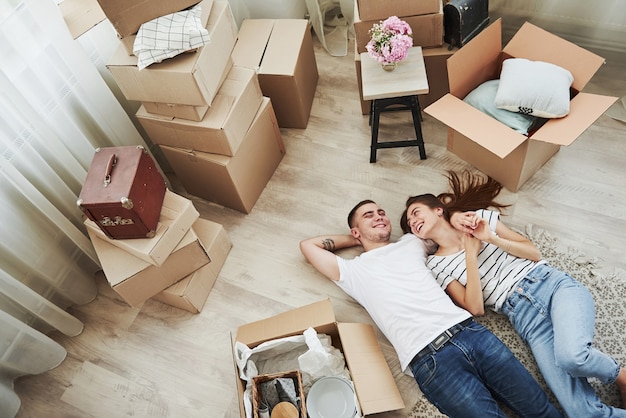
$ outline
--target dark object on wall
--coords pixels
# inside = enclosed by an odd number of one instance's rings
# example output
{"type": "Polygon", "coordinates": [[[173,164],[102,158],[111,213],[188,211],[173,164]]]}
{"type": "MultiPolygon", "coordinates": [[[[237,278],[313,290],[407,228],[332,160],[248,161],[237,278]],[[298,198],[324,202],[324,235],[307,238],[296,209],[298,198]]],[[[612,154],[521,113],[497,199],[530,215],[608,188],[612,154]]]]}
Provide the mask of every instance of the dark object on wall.
{"type": "Polygon", "coordinates": [[[102,231],[111,239],[152,238],[155,234],[161,211],[166,189],[166,184],[153,159],[143,147],[139,146],[102,147],[96,150],[80,194],[77,204],[86,216],[97,224],[102,231]]]}
{"type": "Polygon", "coordinates": [[[455,46],[462,47],[488,25],[489,21],[489,4],[488,0],[451,0],[443,7],[444,17],[444,41],[449,44],[450,51],[455,46]]]}

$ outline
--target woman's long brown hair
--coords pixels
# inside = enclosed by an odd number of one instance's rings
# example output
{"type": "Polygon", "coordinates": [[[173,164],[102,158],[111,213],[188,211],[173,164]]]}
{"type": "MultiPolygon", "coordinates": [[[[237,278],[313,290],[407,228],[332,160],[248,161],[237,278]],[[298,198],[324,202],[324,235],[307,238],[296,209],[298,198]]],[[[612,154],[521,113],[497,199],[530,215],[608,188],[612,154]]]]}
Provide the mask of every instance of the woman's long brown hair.
{"type": "Polygon", "coordinates": [[[400,224],[404,233],[410,232],[410,228],[407,221],[407,210],[409,206],[415,203],[421,203],[433,209],[437,208],[441,208],[446,219],[450,221],[450,214],[454,212],[459,212],[471,211],[490,208],[503,209],[511,205],[499,203],[496,199],[502,189],[502,185],[491,177],[475,174],[468,170],[464,170],[460,175],[453,171],[448,171],[447,176],[450,188],[450,192],[445,192],[435,196],[432,194],[425,194],[409,197],[406,202],[406,206],[401,216],[400,224]]]}

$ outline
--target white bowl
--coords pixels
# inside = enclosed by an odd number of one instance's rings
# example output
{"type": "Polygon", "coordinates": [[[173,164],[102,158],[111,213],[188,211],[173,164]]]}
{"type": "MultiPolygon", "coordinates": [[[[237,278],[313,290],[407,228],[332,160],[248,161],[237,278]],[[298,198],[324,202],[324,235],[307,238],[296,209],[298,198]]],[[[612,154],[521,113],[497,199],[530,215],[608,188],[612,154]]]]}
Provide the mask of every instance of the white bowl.
{"type": "Polygon", "coordinates": [[[307,396],[306,403],[306,407],[310,418],[354,418],[357,412],[355,401],[355,395],[351,383],[345,379],[338,377],[330,376],[318,379],[311,387],[307,396]]]}

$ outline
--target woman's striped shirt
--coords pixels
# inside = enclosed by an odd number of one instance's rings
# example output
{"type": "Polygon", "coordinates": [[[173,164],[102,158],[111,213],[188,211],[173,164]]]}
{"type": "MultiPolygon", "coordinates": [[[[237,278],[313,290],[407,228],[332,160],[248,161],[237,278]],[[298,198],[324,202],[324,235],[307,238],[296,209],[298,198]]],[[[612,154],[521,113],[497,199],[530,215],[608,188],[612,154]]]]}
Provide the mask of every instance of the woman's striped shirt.
{"type": "MultiPolygon", "coordinates": [[[[534,267],[545,262],[544,260],[536,262],[510,255],[496,245],[483,242],[477,260],[481,279],[483,295],[485,306],[497,312],[501,309],[510,292],[520,280],[526,276],[534,267]]],[[[438,283],[444,290],[454,279],[465,285],[467,280],[465,256],[465,251],[463,250],[457,253],[443,256],[432,255],[427,258],[427,265],[433,272],[438,283]]],[[[477,214],[488,221],[490,228],[494,235],[499,217],[499,212],[478,209],[477,214]]]]}

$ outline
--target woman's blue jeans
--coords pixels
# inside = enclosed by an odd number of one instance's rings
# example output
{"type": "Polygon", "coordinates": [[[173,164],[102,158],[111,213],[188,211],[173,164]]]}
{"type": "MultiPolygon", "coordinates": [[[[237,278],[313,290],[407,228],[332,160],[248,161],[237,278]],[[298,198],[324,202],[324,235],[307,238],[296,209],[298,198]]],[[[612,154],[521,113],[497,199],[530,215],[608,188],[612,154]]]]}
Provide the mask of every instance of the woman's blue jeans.
{"type": "Polygon", "coordinates": [[[536,267],[518,285],[512,292],[502,309],[518,333],[530,347],[546,382],[569,417],[626,417],[626,410],[608,406],[602,403],[586,378],[594,377],[604,383],[613,383],[617,378],[620,368],[616,360],[592,347],[595,324],[595,308],[593,299],[587,288],[567,274],[551,266],[544,264],[536,267]]]}
{"type": "Polygon", "coordinates": [[[411,368],[416,381],[427,399],[443,413],[452,418],[458,417],[465,418],[478,417],[482,418],[506,416],[497,403],[495,399],[502,401],[520,417],[562,417],[560,413],[550,401],[547,395],[509,349],[490,331],[483,326],[472,321],[466,328],[454,335],[450,341],[440,349],[413,362],[411,368]]]}

